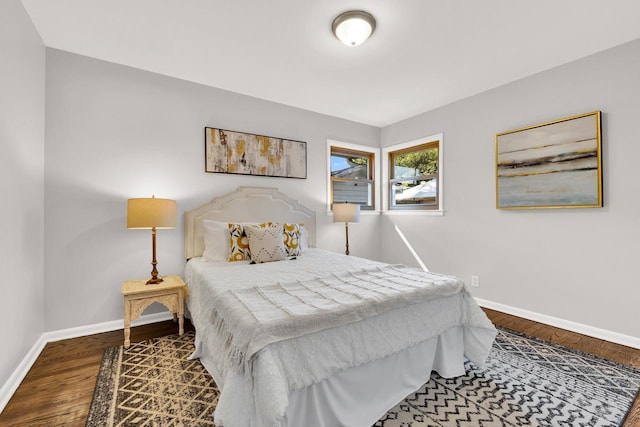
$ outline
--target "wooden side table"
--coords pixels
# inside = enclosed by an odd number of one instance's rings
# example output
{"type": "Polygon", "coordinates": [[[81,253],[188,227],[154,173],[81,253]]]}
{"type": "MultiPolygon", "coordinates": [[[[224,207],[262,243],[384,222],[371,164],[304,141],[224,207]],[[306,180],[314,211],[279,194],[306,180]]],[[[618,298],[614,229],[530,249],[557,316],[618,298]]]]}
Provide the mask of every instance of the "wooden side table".
{"type": "Polygon", "coordinates": [[[184,302],[186,286],[180,276],[167,276],[161,283],[146,285],[147,279],[123,281],[121,291],[124,298],[124,348],[130,347],[130,327],[131,321],[139,318],[142,313],[148,306],[154,302],[160,303],[166,306],[173,314],[174,320],[178,319],[180,336],[184,333],[184,302]]]}

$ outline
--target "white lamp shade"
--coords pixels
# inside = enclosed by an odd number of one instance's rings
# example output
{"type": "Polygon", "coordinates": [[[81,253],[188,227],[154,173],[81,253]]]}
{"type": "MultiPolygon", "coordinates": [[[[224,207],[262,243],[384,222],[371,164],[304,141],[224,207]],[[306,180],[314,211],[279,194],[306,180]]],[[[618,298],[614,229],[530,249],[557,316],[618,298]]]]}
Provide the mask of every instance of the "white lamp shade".
{"type": "Polygon", "coordinates": [[[349,11],[338,16],[333,22],[332,29],[337,38],[343,43],[348,46],[357,46],[363,43],[368,39],[375,29],[376,24],[373,16],[363,11],[349,11]]]}
{"type": "Polygon", "coordinates": [[[356,223],[360,222],[360,204],[344,203],[333,203],[333,222],[356,223]]]}
{"type": "Polygon", "coordinates": [[[158,228],[163,229],[176,227],[177,211],[177,206],[175,200],[155,198],[134,198],[128,200],[127,211],[127,228],[132,229],[143,229],[158,228]]]}

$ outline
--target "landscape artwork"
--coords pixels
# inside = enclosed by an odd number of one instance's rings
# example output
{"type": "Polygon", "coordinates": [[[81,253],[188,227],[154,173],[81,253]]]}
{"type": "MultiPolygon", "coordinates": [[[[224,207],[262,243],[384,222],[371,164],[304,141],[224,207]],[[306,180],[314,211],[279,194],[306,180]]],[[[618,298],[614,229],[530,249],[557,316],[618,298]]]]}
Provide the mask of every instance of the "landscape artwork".
{"type": "Polygon", "coordinates": [[[306,157],[306,143],[304,142],[207,127],[205,127],[205,171],[209,172],[307,179],[306,157]]]}
{"type": "Polygon", "coordinates": [[[497,134],[495,143],[496,155],[496,188],[497,192],[496,205],[497,209],[570,208],[602,207],[601,125],[600,111],[594,112],[497,134]]]}

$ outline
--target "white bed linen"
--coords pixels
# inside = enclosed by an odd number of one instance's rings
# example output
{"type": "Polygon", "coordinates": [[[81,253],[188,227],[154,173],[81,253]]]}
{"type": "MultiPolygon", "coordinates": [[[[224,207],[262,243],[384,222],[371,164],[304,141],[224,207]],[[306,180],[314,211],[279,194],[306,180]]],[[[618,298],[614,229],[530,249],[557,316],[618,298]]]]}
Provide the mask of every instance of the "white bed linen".
{"type": "Polygon", "coordinates": [[[448,297],[411,305],[404,309],[393,310],[366,320],[269,345],[257,354],[253,363],[253,375],[244,375],[232,369],[229,361],[222,357],[222,343],[211,323],[208,309],[216,295],[229,289],[238,289],[296,280],[305,280],[332,272],[383,265],[376,262],[315,249],[311,249],[296,260],[246,266],[241,263],[213,263],[198,259],[190,260],[185,270],[186,280],[191,292],[187,302],[196,328],[196,350],[193,357],[200,357],[204,365],[212,374],[222,391],[215,415],[215,422],[226,427],[243,426],[279,426],[295,418],[293,413],[286,413],[291,393],[318,384],[343,371],[379,360],[439,335],[453,328],[462,327],[462,343],[465,355],[477,364],[484,363],[496,330],[467,292],[448,297]]]}
{"type": "Polygon", "coordinates": [[[464,352],[462,327],[456,327],[407,349],[357,367],[340,372],[318,383],[289,393],[289,403],[282,425],[289,427],[334,427],[338,426],[361,427],[369,427],[384,415],[392,407],[416,390],[429,380],[431,371],[437,371],[442,377],[449,378],[464,374],[464,366],[460,363],[464,352]]]}

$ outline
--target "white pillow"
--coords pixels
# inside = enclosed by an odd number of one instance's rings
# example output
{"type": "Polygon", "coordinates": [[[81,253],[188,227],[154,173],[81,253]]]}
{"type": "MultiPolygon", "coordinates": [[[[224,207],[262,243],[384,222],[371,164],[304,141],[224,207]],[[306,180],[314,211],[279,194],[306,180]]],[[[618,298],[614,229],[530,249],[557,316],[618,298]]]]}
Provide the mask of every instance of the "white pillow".
{"type": "Polygon", "coordinates": [[[265,227],[253,226],[248,226],[244,227],[246,233],[249,241],[249,249],[252,262],[260,263],[283,260],[287,258],[287,252],[283,237],[283,226],[280,224],[274,224],[265,227]]]}
{"type": "Polygon", "coordinates": [[[210,220],[203,220],[204,242],[204,247],[203,258],[214,262],[223,261],[227,261],[230,248],[228,230],[228,223],[210,220]]]}
{"type": "Polygon", "coordinates": [[[300,227],[300,246],[301,252],[303,252],[309,249],[309,231],[302,224],[300,227]]]}

